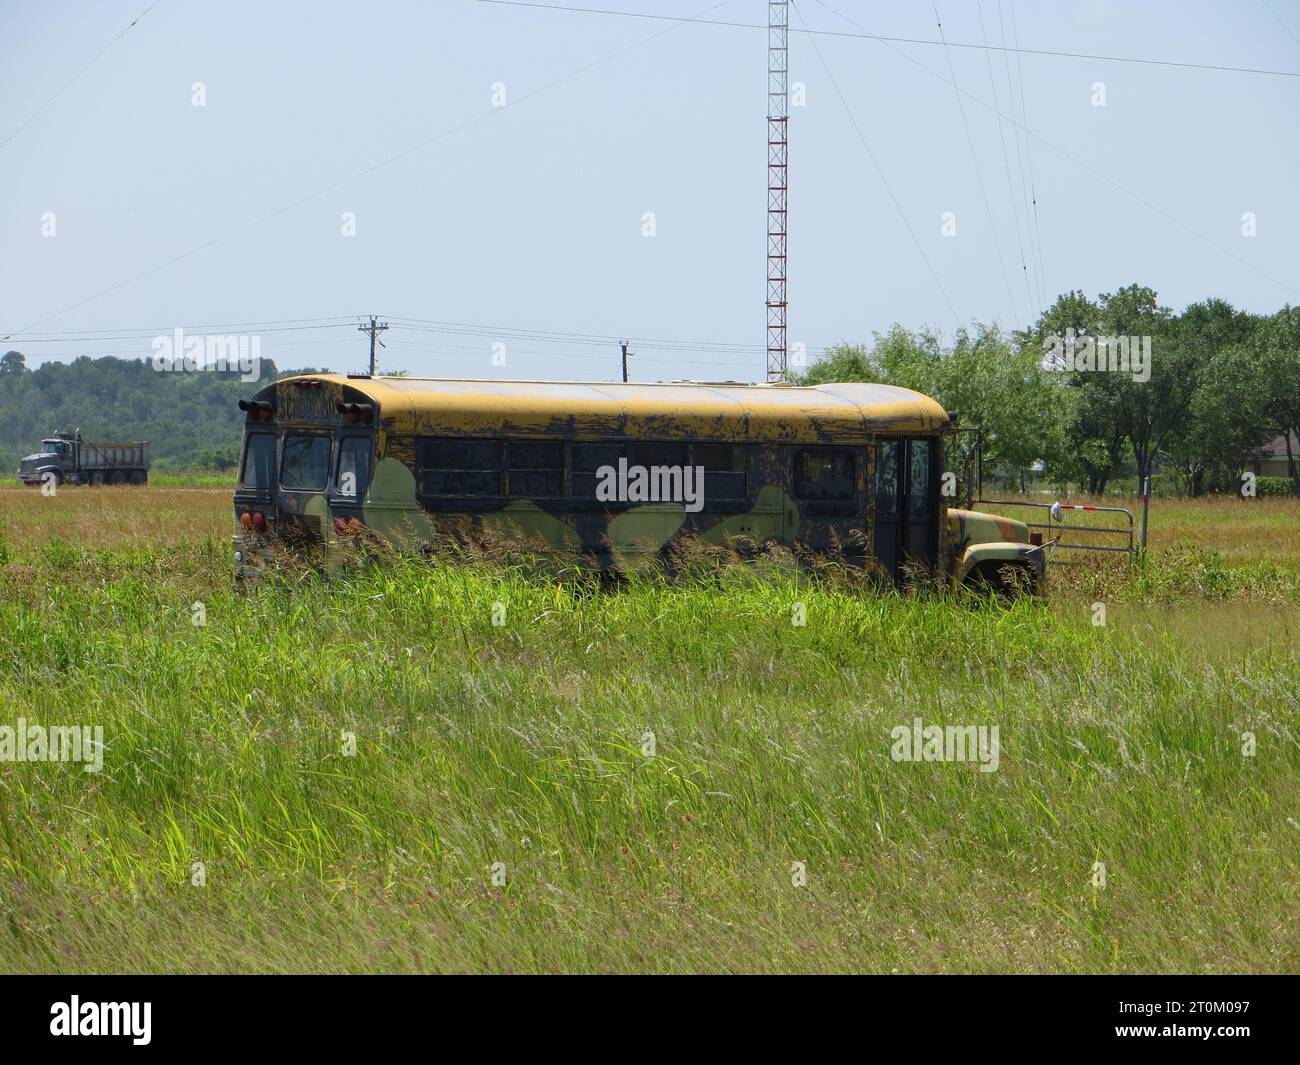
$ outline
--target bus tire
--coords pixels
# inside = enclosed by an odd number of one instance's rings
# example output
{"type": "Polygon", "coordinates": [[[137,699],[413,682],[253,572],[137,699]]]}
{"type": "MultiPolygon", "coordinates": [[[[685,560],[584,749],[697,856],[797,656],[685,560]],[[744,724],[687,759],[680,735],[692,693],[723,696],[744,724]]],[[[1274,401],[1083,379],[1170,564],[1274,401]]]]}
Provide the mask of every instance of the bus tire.
{"type": "Polygon", "coordinates": [[[964,587],[979,594],[992,593],[1000,599],[1008,600],[1027,594],[1035,594],[1038,590],[1036,577],[1032,569],[1022,563],[1000,560],[990,560],[976,564],[964,580],[964,587]]]}

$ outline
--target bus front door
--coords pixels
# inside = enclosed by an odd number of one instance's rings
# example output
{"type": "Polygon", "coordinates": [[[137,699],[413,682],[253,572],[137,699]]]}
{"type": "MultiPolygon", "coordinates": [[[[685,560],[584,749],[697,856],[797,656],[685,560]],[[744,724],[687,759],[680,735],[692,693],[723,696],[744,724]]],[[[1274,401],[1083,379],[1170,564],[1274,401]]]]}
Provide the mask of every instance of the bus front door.
{"type": "Polygon", "coordinates": [[[936,463],[937,451],[935,439],[930,437],[896,438],[881,438],[876,441],[874,554],[879,563],[892,578],[898,579],[908,567],[933,567],[938,548],[936,463]]]}

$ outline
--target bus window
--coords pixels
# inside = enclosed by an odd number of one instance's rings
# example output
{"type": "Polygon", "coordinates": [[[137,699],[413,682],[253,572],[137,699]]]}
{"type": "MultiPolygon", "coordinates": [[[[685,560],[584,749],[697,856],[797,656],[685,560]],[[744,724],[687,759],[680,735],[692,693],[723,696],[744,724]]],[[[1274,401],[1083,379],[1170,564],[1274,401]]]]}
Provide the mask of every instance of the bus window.
{"type": "Polygon", "coordinates": [[[626,445],[619,443],[573,443],[571,453],[572,475],[572,493],[574,497],[585,499],[595,499],[596,493],[597,471],[606,466],[617,469],[619,460],[626,457],[626,445]]]}
{"type": "Polygon", "coordinates": [[[513,497],[550,498],[562,496],[564,488],[564,443],[559,441],[512,440],[507,443],[508,494],[513,497]]]}
{"type": "Polygon", "coordinates": [[[501,441],[424,437],[417,442],[417,463],[420,469],[422,494],[426,496],[469,497],[495,497],[501,495],[501,441]]]}
{"type": "Polygon", "coordinates": [[[371,445],[370,439],[365,437],[350,436],[341,439],[336,476],[336,488],[340,494],[349,497],[362,498],[368,486],[370,473],[371,445]]]}
{"type": "Polygon", "coordinates": [[[876,513],[878,518],[896,516],[898,512],[899,468],[899,454],[902,445],[900,440],[880,440],[877,446],[876,465],[876,513]]]}
{"type": "Polygon", "coordinates": [[[926,439],[912,439],[910,443],[909,501],[908,505],[909,515],[914,518],[924,518],[928,511],[930,480],[930,442],[926,439]]]}
{"type": "Polygon", "coordinates": [[[747,498],[747,462],[748,448],[742,445],[720,444],[694,444],[693,449],[693,463],[704,468],[705,474],[705,498],[713,500],[738,500],[747,498]]]}
{"type": "Polygon", "coordinates": [[[799,453],[796,460],[795,492],[798,497],[807,500],[852,500],[855,491],[853,454],[843,451],[819,450],[808,450],[799,453]]]}
{"type": "Polygon", "coordinates": [[[633,445],[633,457],[630,461],[647,468],[656,466],[683,467],[688,464],[688,445],[684,443],[668,442],[638,442],[633,445]]]}
{"type": "Polygon", "coordinates": [[[245,487],[257,489],[266,489],[271,487],[274,473],[276,449],[276,437],[269,433],[256,433],[247,437],[245,454],[240,483],[245,487]]]}
{"type": "Polygon", "coordinates": [[[324,489],[327,481],[331,439],[322,435],[291,435],[286,437],[281,472],[281,487],[290,489],[316,491],[324,489]]]}

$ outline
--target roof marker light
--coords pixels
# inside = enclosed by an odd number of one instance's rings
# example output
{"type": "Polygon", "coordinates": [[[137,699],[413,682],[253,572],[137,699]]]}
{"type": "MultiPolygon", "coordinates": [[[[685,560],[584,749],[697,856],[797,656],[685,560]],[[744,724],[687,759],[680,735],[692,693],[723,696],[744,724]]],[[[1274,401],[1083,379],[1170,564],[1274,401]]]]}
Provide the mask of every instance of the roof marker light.
{"type": "Polygon", "coordinates": [[[372,404],[340,402],[336,404],[336,411],[345,417],[350,424],[372,424],[374,416],[374,408],[372,404]]]}

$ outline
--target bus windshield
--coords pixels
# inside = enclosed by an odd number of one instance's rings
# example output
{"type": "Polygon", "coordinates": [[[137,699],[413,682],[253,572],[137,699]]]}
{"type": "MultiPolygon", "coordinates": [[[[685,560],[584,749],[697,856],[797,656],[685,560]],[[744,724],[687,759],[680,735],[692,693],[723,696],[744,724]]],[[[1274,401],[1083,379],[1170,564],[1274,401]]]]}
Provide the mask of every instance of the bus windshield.
{"type": "Polygon", "coordinates": [[[328,472],[331,444],[329,437],[319,435],[291,435],[286,437],[281,475],[281,487],[312,491],[318,491],[325,488],[328,472]]]}

